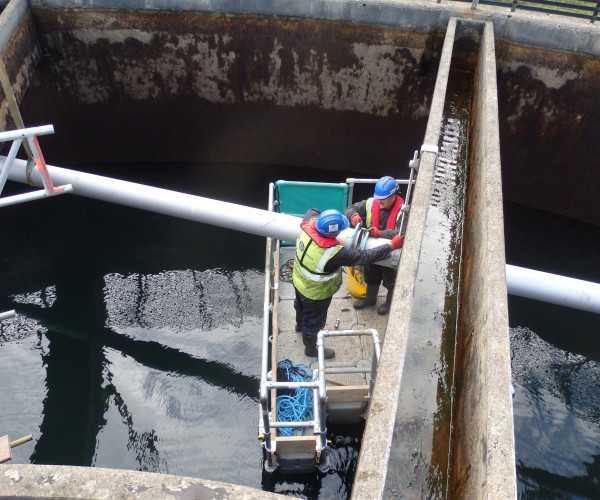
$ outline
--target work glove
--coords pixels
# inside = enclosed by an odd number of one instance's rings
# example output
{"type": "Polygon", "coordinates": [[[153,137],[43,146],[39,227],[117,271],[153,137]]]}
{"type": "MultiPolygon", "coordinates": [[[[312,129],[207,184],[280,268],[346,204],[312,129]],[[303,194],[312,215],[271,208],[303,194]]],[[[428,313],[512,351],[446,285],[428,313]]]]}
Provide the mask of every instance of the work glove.
{"type": "Polygon", "coordinates": [[[393,237],[390,243],[391,243],[393,249],[397,249],[402,247],[403,245],[404,240],[404,236],[397,235],[393,237]]]}
{"type": "Polygon", "coordinates": [[[351,219],[351,223],[352,227],[356,227],[358,223],[361,223],[362,226],[362,219],[359,214],[355,214],[351,219]]]}
{"type": "Polygon", "coordinates": [[[377,238],[381,237],[381,231],[376,227],[372,226],[368,228],[369,233],[371,237],[377,237],[377,238]]]}

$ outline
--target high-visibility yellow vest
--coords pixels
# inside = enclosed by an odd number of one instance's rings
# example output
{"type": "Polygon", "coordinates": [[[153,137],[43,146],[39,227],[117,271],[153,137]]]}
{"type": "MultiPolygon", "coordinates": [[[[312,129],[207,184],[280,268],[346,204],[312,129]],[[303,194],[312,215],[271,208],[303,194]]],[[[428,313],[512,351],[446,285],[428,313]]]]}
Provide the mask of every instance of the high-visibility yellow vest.
{"type": "Polygon", "coordinates": [[[322,237],[314,228],[315,218],[302,224],[302,231],[296,243],[296,255],[292,274],[294,286],[301,294],[310,299],[321,300],[332,296],[340,287],[342,283],[342,269],[340,268],[331,273],[325,273],[324,268],[328,261],[340,251],[343,247],[336,239],[322,237]]]}

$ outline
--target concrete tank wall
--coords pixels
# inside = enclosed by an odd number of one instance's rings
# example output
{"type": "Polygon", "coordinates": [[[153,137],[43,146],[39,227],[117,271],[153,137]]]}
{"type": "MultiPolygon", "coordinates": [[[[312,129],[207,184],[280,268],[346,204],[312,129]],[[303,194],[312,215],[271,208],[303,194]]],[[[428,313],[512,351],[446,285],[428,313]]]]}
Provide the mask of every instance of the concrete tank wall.
{"type": "MultiPolygon", "coordinates": [[[[367,174],[406,173],[405,165],[423,135],[443,34],[450,16],[493,22],[497,46],[499,103],[504,199],[600,224],[600,198],[597,193],[600,117],[595,91],[600,73],[600,38],[597,26],[581,20],[480,5],[476,11],[462,1],[438,4],[423,0],[375,2],[329,1],[280,2],[225,0],[134,1],[100,0],[13,0],[7,10],[31,4],[35,20],[23,23],[22,34],[9,38],[9,73],[19,96],[30,87],[22,109],[26,124],[54,123],[57,133],[42,144],[56,165],[96,161],[204,160],[256,162],[363,171],[367,174]],[[45,54],[34,81],[28,82],[42,50],[45,54]]],[[[6,123],[6,103],[0,109],[0,124],[6,123]]]]}
{"type": "Polygon", "coordinates": [[[469,169],[463,243],[461,294],[457,343],[455,380],[457,385],[453,432],[451,491],[452,498],[475,499],[517,498],[512,403],[507,291],[506,286],[500,151],[493,30],[489,22],[483,30],[474,78],[469,169]]]}
{"type": "Polygon", "coordinates": [[[404,168],[424,130],[435,69],[437,35],[303,20],[207,15],[203,13],[175,13],[91,11],[58,11],[40,8],[33,11],[47,56],[40,62],[39,79],[32,82],[22,109],[27,123],[53,122],[57,134],[43,143],[54,164],[96,161],[200,160],[302,165],[308,167],[392,172],[400,163],[404,168]]]}
{"type": "MultiPolygon", "coordinates": [[[[0,13],[0,52],[17,102],[21,101],[27,89],[40,58],[40,46],[32,16],[26,1],[22,0],[13,2],[0,13]]],[[[0,87],[0,95],[2,99],[0,105],[0,130],[6,130],[16,128],[9,111],[9,103],[0,87]]]]}
{"type": "Polygon", "coordinates": [[[499,105],[503,187],[504,199],[600,225],[600,199],[598,187],[600,179],[600,102],[597,91],[600,80],[600,59],[586,55],[515,46],[505,41],[497,45],[499,105]]]}

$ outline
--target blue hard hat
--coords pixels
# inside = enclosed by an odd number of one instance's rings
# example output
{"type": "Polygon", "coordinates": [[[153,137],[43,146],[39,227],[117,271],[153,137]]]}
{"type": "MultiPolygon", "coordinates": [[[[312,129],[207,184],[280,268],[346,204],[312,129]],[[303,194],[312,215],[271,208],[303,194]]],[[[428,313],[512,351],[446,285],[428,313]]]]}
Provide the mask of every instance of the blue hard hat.
{"type": "Polygon", "coordinates": [[[328,235],[335,234],[349,227],[349,222],[347,218],[337,210],[333,209],[328,209],[319,214],[316,220],[315,227],[318,232],[323,235],[328,235]]]}
{"type": "Polygon", "coordinates": [[[398,184],[394,178],[390,176],[385,176],[380,178],[375,185],[374,194],[374,198],[379,199],[384,199],[398,193],[400,188],[398,184]]]}

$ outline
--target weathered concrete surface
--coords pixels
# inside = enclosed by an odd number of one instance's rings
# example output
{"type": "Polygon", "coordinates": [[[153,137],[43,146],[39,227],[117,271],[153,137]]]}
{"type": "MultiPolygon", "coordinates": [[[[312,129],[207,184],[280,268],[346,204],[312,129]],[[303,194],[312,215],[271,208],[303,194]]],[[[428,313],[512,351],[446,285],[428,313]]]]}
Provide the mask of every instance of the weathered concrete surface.
{"type": "Polygon", "coordinates": [[[22,111],[30,123],[52,120],[57,133],[43,142],[55,165],[89,161],[117,161],[186,160],[252,162],[361,170],[365,164],[388,172],[397,166],[399,158],[408,156],[424,130],[435,65],[436,35],[309,21],[212,16],[201,13],[156,14],[151,12],[120,13],[89,11],[55,11],[42,9],[33,11],[45,46],[51,56],[41,62],[38,80],[32,82],[22,111]]]}
{"type": "Polygon", "coordinates": [[[332,23],[349,23],[359,26],[376,26],[397,28],[424,33],[444,29],[451,17],[493,22],[496,38],[520,45],[600,56],[599,27],[584,20],[549,14],[524,11],[511,12],[510,7],[478,6],[477,10],[472,10],[469,2],[432,2],[428,0],[397,0],[356,2],[352,0],[306,0],[294,2],[282,2],[277,0],[193,0],[29,0],[33,9],[44,8],[59,10],[87,10],[123,12],[200,12],[214,15],[276,17],[290,19],[307,19],[332,23]]]}
{"type": "MultiPolygon", "coordinates": [[[[425,226],[425,221],[430,201],[430,194],[436,158],[436,153],[424,152],[421,156],[418,175],[413,196],[404,245],[397,273],[403,278],[396,281],[385,341],[383,345],[372,400],[369,409],[352,491],[352,500],[359,500],[367,498],[382,498],[384,489],[398,401],[402,372],[404,365],[407,339],[410,334],[411,312],[414,305],[413,295],[425,226]]],[[[437,147],[439,141],[447,81],[450,67],[456,20],[452,20],[449,24],[443,48],[424,144],[437,147]]]]}
{"type": "Polygon", "coordinates": [[[264,500],[285,498],[285,496],[236,485],[214,481],[156,473],[97,468],[42,465],[20,465],[2,464],[0,468],[0,496],[36,498],[61,498],[99,500],[128,499],[199,499],[264,500]]]}
{"type": "MultiPolygon", "coordinates": [[[[33,23],[33,19],[26,0],[14,0],[0,13],[0,55],[3,59],[17,102],[21,101],[29,85],[32,76],[40,57],[40,48],[36,30],[33,23]]],[[[8,102],[0,86],[0,130],[5,130],[15,128],[14,122],[10,115],[8,102]]]]}
{"type": "Polygon", "coordinates": [[[600,80],[600,59],[578,54],[519,47],[504,42],[497,45],[499,106],[503,189],[504,199],[600,225],[600,174],[598,159],[600,152],[600,101],[596,93],[600,80]]]}
{"type": "MultiPolygon", "coordinates": [[[[23,23],[11,52],[9,70],[18,98],[30,87],[22,111],[27,124],[54,123],[57,133],[42,144],[54,163],[65,165],[94,161],[232,161],[250,163],[295,164],[307,167],[355,170],[374,175],[405,172],[405,165],[423,134],[444,30],[450,16],[493,22],[497,42],[498,80],[505,199],[600,224],[596,159],[600,154],[600,105],[595,90],[600,72],[600,26],[583,20],[481,5],[474,12],[466,2],[435,3],[428,0],[368,2],[338,0],[297,2],[220,0],[138,1],[34,0],[30,1],[46,58],[42,58],[35,82],[28,83],[41,52],[30,20],[23,23]]],[[[5,14],[27,4],[26,0],[13,0],[2,17],[14,23],[15,16],[5,14]]],[[[0,107],[0,125],[7,123],[5,102],[0,107]]],[[[14,39],[2,26],[0,42],[14,39]]]]}
{"type": "Polygon", "coordinates": [[[486,22],[475,71],[471,127],[472,132],[463,245],[463,273],[457,346],[455,379],[457,383],[456,402],[453,429],[453,457],[451,483],[452,498],[469,499],[502,499],[516,498],[516,466],[515,462],[507,292],[506,287],[500,149],[496,87],[496,69],[492,25],[486,22]]]}

